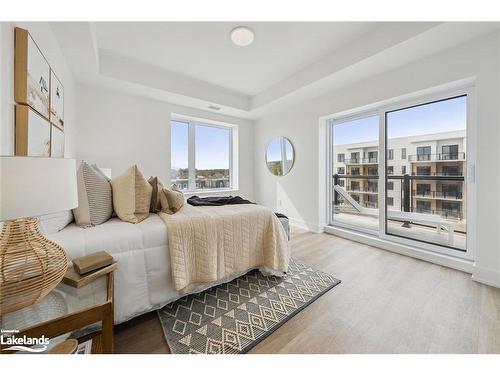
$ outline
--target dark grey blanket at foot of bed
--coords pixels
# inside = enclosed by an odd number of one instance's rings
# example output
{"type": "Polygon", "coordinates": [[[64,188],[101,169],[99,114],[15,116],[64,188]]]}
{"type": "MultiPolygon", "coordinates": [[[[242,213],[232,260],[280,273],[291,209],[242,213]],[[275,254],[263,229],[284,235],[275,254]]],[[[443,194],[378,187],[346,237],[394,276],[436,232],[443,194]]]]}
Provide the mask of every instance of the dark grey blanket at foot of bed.
{"type": "MultiPolygon", "coordinates": [[[[193,196],[187,199],[187,203],[193,206],[222,206],[226,205],[249,204],[257,204],[239,196],[223,196],[205,197],[193,196]]],[[[289,219],[286,215],[279,213],[275,213],[278,218],[284,218],[289,219]]]]}

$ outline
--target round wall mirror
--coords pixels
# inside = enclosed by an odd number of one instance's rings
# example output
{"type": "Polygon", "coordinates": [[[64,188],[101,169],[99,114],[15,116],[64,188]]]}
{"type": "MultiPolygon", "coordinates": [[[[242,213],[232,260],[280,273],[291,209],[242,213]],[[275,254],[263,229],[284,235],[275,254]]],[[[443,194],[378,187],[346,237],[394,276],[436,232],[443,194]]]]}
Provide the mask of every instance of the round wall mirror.
{"type": "Polygon", "coordinates": [[[288,138],[280,136],[274,138],[268,143],[266,151],[266,163],[269,170],[273,175],[279,176],[283,176],[287,174],[292,169],[294,162],[294,149],[292,144],[288,138]]]}

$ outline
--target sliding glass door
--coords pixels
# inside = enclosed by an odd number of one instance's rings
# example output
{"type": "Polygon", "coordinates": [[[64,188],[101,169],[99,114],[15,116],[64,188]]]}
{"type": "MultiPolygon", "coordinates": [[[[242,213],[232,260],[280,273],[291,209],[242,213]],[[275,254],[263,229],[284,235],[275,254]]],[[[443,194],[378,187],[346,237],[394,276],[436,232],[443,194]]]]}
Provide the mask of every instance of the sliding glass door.
{"type": "Polygon", "coordinates": [[[359,230],[371,232],[377,231],[379,227],[378,202],[379,183],[378,168],[379,146],[379,119],[377,115],[365,115],[360,117],[356,117],[332,122],[331,138],[333,161],[332,192],[332,219],[334,223],[342,225],[359,230]]]}
{"type": "Polygon", "coordinates": [[[461,257],[468,258],[467,234],[468,202],[473,196],[468,193],[473,187],[471,180],[467,178],[468,165],[473,165],[473,156],[467,149],[470,97],[470,93],[463,89],[459,95],[442,95],[379,108],[367,114],[329,119],[331,184],[329,188],[331,225],[367,232],[388,240],[461,257]]]}
{"type": "Polygon", "coordinates": [[[390,111],[385,114],[386,132],[386,144],[389,149],[399,150],[405,147],[408,151],[408,157],[402,160],[397,153],[393,160],[386,159],[386,167],[394,166],[395,174],[385,176],[387,180],[394,182],[394,189],[386,192],[386,196],[396,197],[395,204],[391,205],[386,202],[386,233],[464,251],[466,250],[467,217],[465,208],[467,184],[466,179],[466,153],[467,95],[451,98],[390,111]],[[406,167],[406,173],[401,172],[402,165],[406,167]]]}

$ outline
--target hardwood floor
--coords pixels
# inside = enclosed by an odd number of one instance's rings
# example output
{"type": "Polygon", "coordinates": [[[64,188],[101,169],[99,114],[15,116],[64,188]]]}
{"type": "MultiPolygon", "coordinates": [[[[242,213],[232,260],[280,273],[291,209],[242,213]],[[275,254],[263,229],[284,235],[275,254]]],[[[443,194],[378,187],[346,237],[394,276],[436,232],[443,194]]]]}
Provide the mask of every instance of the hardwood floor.
{"type": "MultiPolygon", "coordinates": [[[[500,289],[473,282],[468,274],[347,240],[327,234],[318,234],[295,230],[291,239],[293,257],[342,280],[341,284],[327,293],[287,322],[275,332],[252,349],[250,353],[500,353],[500,289]]],[[[157,315],[153,311],[115,328],[115,353],[169,353],[157,315]]]]}

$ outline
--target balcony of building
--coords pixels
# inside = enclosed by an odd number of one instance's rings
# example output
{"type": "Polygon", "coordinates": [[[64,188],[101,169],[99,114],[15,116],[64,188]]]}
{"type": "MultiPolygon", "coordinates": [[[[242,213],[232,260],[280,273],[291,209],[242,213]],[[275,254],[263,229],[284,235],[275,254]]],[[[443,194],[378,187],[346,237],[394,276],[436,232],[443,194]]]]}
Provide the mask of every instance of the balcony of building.
{"type": "Polygon", "coordinates": [[[369,158],[353,158],[345,159],[344,162],[347,165],[369,165],[378,164],[378,157],[373,157],[369,158]]]}
{"type": "Polygon", "coordinates": [[[440,190],[436,191],[424,190],[412,190],[412,198],[427,199],[450,200],[456,201],[460,201],[463,199],[463,195],[461,191],[444,191],[440,190]]]}
{"type": "Polygon", "coordinates": [[[408,155],[408,161],[412,163],[415,162],[438,162],[461,161],[465,161],[466,157],[465,152],[457,152],[455,153],[447,153],[425,154],[418,154],[408,155]]]}

